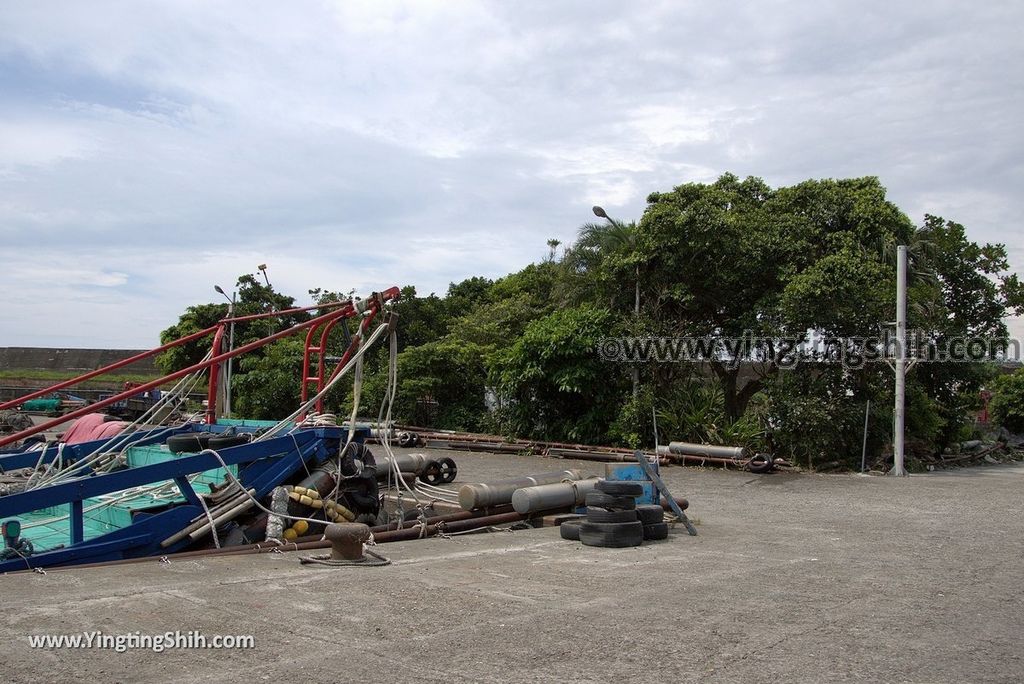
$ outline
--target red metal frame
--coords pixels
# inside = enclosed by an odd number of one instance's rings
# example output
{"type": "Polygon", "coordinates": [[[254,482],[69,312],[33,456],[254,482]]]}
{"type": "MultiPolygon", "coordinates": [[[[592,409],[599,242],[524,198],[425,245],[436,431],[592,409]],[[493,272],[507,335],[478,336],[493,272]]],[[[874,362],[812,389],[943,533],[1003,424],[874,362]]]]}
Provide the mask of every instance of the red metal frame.
{"type": "MultiPolygon", "coordinates": [[[[303,363],[303,377],[299,400],[304,404],[308,398],[309,383],[316,382],[316,393],[319,394],[328,383],[334,379],[357,351],[369,326],[381,309],[386,299],[397,299],[397,288],[391,288],[383,293],[375,294],[368,300],[364,300],[366,315],[360,324],[358,332],[352,340],[329,378],[325,380],[325,351],[329,332],[340,319],[335,319],[327,324],[321,333],[319,346],[310,346],[316,329],[312,327],[307,334],[303,363]],[[319,354],[317,376],[309,376],[310,356],[313,352],[319,354]]],[[[323,412],[323,396],[316,402],[315,412],[323,412]]],[[[303,413],[299,418],[300,421],[306,417],[303,413]]]]}
{"type": "MultiPolygon", "coordinates": [[[[206,416],[205,420],[207,424],[216,424],[216,418],[217,394],[219,378],[220,362],[210,365],[209,372],[207,407],[206,416]]],[[[216,331],[212,345],[214,359],[221,354],[223,337],[224,337],[225,328],[224,324],[220,324],[216,331]]]]}
{"type": "MultiPolygon", "coordinates": [[[[215,326],[122,361],[50,387],[4,405],[17,405],[27,400],[77,383],[205,335],[215,333],[213,345],[214,354],[211,358],[152,381],[142,384],[23,431],[0,437],[0,447],[16,442],[27,437],[50,429],[68,421],[97,411],[127,398],[150,390],[200,370],[211,368],[206,416],[207,423],[216,423],[216,406],[217,370],[223,361],[238,356],[304,329],[316,328],[325,323],[334,324],[338,320],[368,311],[360,327],[360,335],[354,339],[331,376],[332,381],[358,348],[360,338],[386,301],[398,299],[400,292],[395,286],[380,293],[376,293],[356,307],[350,301],[302,308],[308,310],[338,306],[340,308],[224,353],[220,352],[225,323],[232,319],[225,319],[215,326]]],[[[259,317],[278,316],[298,309],[255,315],[259,317]]],[[[324,384],[321,370],[318,374],[318,386],[321,390],[324,384]]],[[[308,368],[304,368],[303,390],[305,391],[308,368]]],[[[233,320],[251,320],[251,316],[233,320]]]]}
{"type": "Polygon", "coordinates": [[[18,406],[29,400],[63,389],[123,367],[157,354],[169,349],[208,335],[216,331],[219,326],[212,326],[208,328],[150,350],[117,362],[74,378],[0,404],[0,410],[18,406]]]}

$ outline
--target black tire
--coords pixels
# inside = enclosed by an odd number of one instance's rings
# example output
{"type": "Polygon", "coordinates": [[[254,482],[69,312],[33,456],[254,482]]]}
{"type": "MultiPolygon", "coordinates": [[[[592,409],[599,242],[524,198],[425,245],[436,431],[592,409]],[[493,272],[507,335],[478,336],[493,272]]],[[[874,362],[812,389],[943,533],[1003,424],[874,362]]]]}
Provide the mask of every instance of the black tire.
{"type": "Polygon", "coordinates": [[[579,541],[580,537],[580,527],[583,522],[582,520],[568,520],[560,524],[560,536],[564,539],[576,541],[579,541]]]}
{"type": "Polygon", "coordinates": [[[404,448],[415,446],[418,440],[416,435],[414,433],[402,431],[398,433],[397,437],[398,445],[404,448]]]}
{"type": "Polygon", "coordinates": [[[585,522],[580,525],[580,541],[587,546],[614,548],[634,547],[643,544],[643,524],[638,521],[626,523],[601,523],[585,522]]]}
{"type": "Polygon", "coordinates": [[[642,505],[636,507],[637,518],[645,525],[650,525],[663,522],[664,518],[664,510],[661,506],[653,505],[642,505]]]}
{"type": "Polygon", "coordinates": [[[170,436],[166,441],[169,450],[173,453],[197,453],[208,447],[211,437],[210,433],[187,433],[170,436]]]}
{"type": "Polygon", "coordinates": [[[250,434],[240,434],[236,435],[225,435],[210,437],[208,444],[209,448],[219,451],[219,450],[249,443],[251,438],[250,434]]]}
{"type": "Polygon", "coordinates": [[[668,523],[663,522],[643,526],[643,538],[646,540],[660,540],[667,539],[668,535],[668,523]]]}
{"type": "Polygon", "coordinates": [[[358,476],[345,481],[342,496],[347,504],[349,509],[358,515],[364,513],[375,515],[379,512],[380,507],[379,492],[374,468],[367,468],[358,476]]]}
{"type": "Polygon", "coordinates": [[[454,482],[457,476],[457,465],[455,461],[449,457],[445,457],[437,461],[441,467],[441,483],[446,484],[454,482]]]}
{"type": "Polygon", "coordinates": [[[433,460],[426,463],[419,477],[422,482],[432,485],[438,485],[443,483],[443,475],[441,463],[433,460]]]}
{"type": "Polygon", "coordinates": [[[636,510],[628,510],[610,511],[600,508],[594,507],[587,509],[587,521],[597,523],[623,523],[638,521],[636,510]]]}
{"type": "Polygon", "coordinates": [[[639,496],[643,494],[643,485],[638,482],[614,481],[602,480],[596,484],[595,489],[600,492],[615,496],[639,496]]]}
{"type": "Polygon", "coordinates": [[[603,508],[609,510],[632,510],[636,508],[636,503],[634,498],[629,496],[615,496],[601,492],[593,491],[586,494],[585,500],[585,504],[588,508],[592,507],[603,508]]]}
{"type": "Polygon", "coordinates": [[[353,477],[360,474],[367,469],[373,468],[375,473],[375,459],[370,449],[364,443],[350,442],[341,453],[339,460],[339,466],[342,476],[346,478],[353,477]]]}
{"type": "Polygon", "coordinates": [[[747,462],[747,468],[750,472],[760,474],[766,473],[772,470],[774,466],[774,463],[770,455],[761,453],[757,453],[747,462]]]}

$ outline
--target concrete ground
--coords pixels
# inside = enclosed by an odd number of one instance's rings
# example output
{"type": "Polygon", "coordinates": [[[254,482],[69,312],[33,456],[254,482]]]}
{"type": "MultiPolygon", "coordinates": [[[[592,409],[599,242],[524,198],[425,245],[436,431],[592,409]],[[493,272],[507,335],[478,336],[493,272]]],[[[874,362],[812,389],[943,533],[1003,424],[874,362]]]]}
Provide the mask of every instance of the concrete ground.
{"type": "MultiPolygon", "coordinates": [[[[299,565],[297,554],[272,554],[13,575],[0,578],[5,616],[0,632],[0,670],[8,681],[198,682],[301,681],[677,681],[694,682],[775,681],[1021,682],[1024,676],[1020,642],[1024,636],[1024,517],[1021,510],[1024,465],[1007,465],[907,478],[746,473],[673,467],[662,472],[677,496],[688,496],[700,536],[691,538],[678,528],[667,541],[621,550],[591,548],[560,539],[556,528],[386,544],[377,549],[394,561],[389,567],[336,569],[299,565]],[[29,634],[73,634],[93,630],[113,634],[200,630],[206,635],[254,635],[254,650],[111,651],[29,649],[29,634]]],[[[448,453],[458,460],[461,483],[572,466],[600,474],[600,464],[532,458],[448,453]]]]}

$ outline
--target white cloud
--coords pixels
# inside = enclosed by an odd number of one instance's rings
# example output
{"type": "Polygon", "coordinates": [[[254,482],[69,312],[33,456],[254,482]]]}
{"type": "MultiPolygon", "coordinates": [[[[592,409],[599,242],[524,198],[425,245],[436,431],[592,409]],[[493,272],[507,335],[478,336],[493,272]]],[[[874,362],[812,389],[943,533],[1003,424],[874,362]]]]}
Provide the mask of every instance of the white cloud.
{"type": "Polygon", "coordinates": [[[876,3],[726,7],[668,2],[623,3],[345,2],[317,3],[71,3],[57,10],[40,3],[11,4],[0,19],[0,253],[7,268],[0,285],[27,300],[47,277],[56,296],[39,306],[18,305],[0,324],[0,343],[146,345],[189,304],[213,299],[212,284],[230,287],[234,277],[266,261],[274,284],[299,297],[310,287],[343,289],[414,283],[421,292],[444,291],[448,282],[479,274],[495,277],[544,256],[548,237],[570,242],[595,203],[624,219],[640,218],[646,195],[687,181],[710,181],[724,171],[763,176],[773,186],[821,176],[879,175],[895,201],[918,221],[926,210],[964,223],[975,240],[1009,242],[1014,267],[1024,266],[1024,239],[1014,224],[1021,211],[1023,137],[1016,123],[1024,109],[1023,48],[1015,35],[1024,11],[1011,4],[913,6],[876,3]]]}

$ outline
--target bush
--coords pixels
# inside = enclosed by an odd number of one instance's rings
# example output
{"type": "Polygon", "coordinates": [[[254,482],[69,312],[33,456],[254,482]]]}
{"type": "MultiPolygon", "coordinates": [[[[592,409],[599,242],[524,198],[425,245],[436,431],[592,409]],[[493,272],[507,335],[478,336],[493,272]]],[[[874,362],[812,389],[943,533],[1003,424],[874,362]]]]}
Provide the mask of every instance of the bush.
{"type": "Polygon", "coordinates": [[[1024,433],[1024,369],[1020,369],[1012,374],[998,377],[993,384],[994,395],[990,404],[992,415],[997,424],[1014,433],[1024,433]]]}

